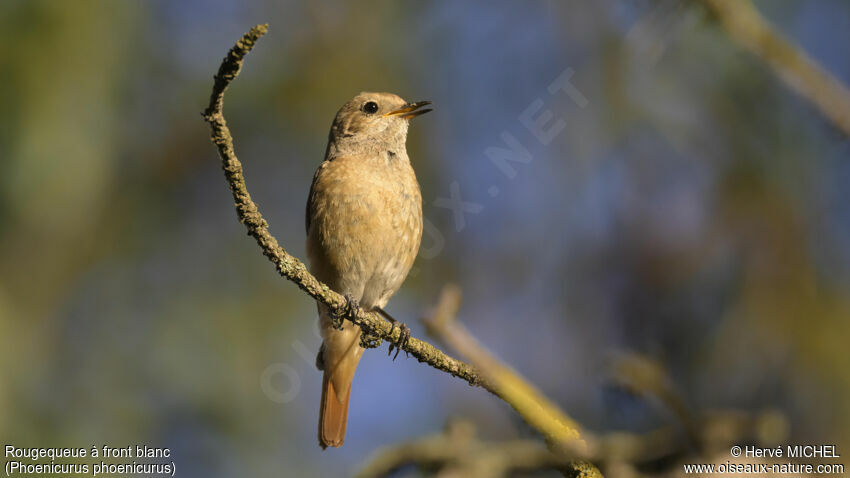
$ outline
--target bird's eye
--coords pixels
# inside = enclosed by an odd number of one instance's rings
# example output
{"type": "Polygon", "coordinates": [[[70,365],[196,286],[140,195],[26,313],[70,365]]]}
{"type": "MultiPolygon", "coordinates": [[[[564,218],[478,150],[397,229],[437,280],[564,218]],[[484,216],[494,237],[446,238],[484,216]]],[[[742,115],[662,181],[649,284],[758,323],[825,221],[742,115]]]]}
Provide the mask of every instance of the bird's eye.
{"type": "Polygon", "coordinates": [[[379,108],[378,104],[374,101],[370,101],[365,103],[362,107],[362,109],[365,113],[369,114],[373,114],[377,112],[379,108]]]}

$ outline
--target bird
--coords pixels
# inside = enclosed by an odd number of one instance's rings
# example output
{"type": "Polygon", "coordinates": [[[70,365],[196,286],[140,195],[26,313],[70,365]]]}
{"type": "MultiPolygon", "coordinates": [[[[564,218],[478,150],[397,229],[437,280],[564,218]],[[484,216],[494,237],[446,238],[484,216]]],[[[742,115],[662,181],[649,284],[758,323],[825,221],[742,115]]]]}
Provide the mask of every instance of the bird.
{"type": "MultiPolygon", "coordinates": [[[[339,109],[331,125],[325,157],[314,174],[306,207],[306,250],[310,272],[333,290],[345,296],[349,311],[360,309],[378,312],[402,328],[401,338],[395,345],[397,355],[410,330],[384,311],[384,307],[406,278],[418,253],[423,229],[421,191],[406,148],[409,121],[432,110],[423,108],[429,101],[408,102],[393,93],[361,92],[339,109]]],[[[341,321],[323,304],[317,303],[322,342],[315,364],[323,373],[322,389],[318,428],[318,440],[322,448],[342,446],[345,438],[351,386],[357,365],[363,353],[360,328],[349,321],[341,321]]]]}

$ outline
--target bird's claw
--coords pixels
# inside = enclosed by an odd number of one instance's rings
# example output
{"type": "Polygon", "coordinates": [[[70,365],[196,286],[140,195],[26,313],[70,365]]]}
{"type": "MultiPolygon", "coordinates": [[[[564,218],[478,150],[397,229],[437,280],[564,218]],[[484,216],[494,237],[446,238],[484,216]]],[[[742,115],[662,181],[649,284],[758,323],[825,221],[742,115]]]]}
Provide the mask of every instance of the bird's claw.
{"type": "Polygon", "coordinates": [[[363,333],[361,333],[360,338],[360,347],[368,349],[375,348],[379,347],[382,343],[382,339],[376,336],[363,333]]]}
{"type": "Polygon", "coordinates": [[[334,329],[341,330],[343,326],[344,319],[348,318],[350,320],[354,318],[358,314],[360,307],[358,301],[349,294],[345,294],[345,306],[336,313],[331,314],[331,324],[334,329]]]}
{"type": "MultiPolygon", "coordinates": [[[[395,320],[391,322],[391,329],[390,334],[391,336],[396,326],[398,325],[400,332],[399,339],[394,343],[390,343],[388,352],[388,356],[392,354],[393,349],[395,348],[396,352],[393,358],[393,362],[396,359],[403,347],[407,345],[411,336],[409,327],[399,321],[395,320]]],[[[409,355],[405,350],[406,355],[409,355]]]]}
{"type": "Polygon", "coordinates": [[[341,330],[343,326],[344,318],[343,313],[339,312],[335,312],[330,314],[332,328],[336,330],[341,330]]]}

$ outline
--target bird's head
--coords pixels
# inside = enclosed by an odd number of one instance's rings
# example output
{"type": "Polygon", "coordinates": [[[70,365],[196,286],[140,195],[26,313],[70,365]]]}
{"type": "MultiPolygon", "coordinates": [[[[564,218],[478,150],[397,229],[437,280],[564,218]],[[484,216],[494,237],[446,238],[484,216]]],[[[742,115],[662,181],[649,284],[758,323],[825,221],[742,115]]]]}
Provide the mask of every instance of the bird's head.
{"type": "Polygon", "coordinates": [[[395,94],[378,92],[362,92],[342,106],[335,117],[330,133],[330,142],[337,143],[343,140],[347,142],[358,142],[384,144],[389,147],[403,145],[406,139],[409,120],[432,110],[421,108],[431,103],[427,101],[422,101],[410,103],[395,94]]]}

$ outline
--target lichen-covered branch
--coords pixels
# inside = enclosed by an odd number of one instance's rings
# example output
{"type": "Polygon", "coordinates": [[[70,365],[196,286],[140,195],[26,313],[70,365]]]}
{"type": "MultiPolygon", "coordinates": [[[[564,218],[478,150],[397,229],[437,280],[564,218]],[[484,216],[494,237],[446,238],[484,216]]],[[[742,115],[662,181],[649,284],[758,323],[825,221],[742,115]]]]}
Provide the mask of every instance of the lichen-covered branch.
{"type": "MultiPolygon", "coordinates": [[[[239,74],[245,57],[268,29],[268,25],[257,25],[244,35],[227,54],[215,76],[213,89],[208,107],[203,115],[212,129],[211,137],[219,152],[227,181],[233,194],[238,217],[261,248],[263,253],[276,267],[279,273],[319,302],[338,312],[346,310],[345,298],[316,279],[301,261],[288,253],[271,234],[267,223],[248,193],[241,164],[235,154],[232,137],[223,115],[223,100],[224,94],[231,81],[239,74]]],[[[481,378],[471,366],[447,355],[427,342],[412,337],[403,345],[402,350],[432,367],[462,379],[473,385],[481,385],[481,378]]],[[[398,341],[401,331],[376,313],[358,310],[353,314],[344,314],[346,318],[360,327],[365,334],[394,343],[398,341]]]]}
{"type": "Polygon", "coordinates": [[[703,0],[734,40],[767,63],[785,83],[816,106],[834,125],[846,134],[850,135],[850,90],[798,47],[788,40],[762,17],[750,0],[703,0]]]}
{"type": "MultiPolygon", "coordinates": [[[[216,74],[209,105],[203,115],[210,125],[212,141],[218,148],[226,178],[232,192],[238,217],[261,248],[264,254],[276,267],[279,273],[316,300],[360,327],[364,334],[395,343],[399,340],[401,331],[377,314],[361,310],[349,311],[344,297],[316,279],[301,261],[288,253],[271,234],[267,223],[248,193],[241,164],[235,154],[232,137],[223,115],[223,97],[227,88],[240,71],[245,57],[267,30],[267,25],[258,25],[245,34],[228,53],[216,74]]],[[[419,361],[466,381],[471,385],[481,386],[507,401],[533,426],[542,432],[550,444],[555,443],[560,446],[556,451],[566,452],[577,443],[578,427],[529,385],[512,372],[502,371],[493,375],[496,381],[487,380],[473,367],[449,356],[427,342],[412,337],[402,345],[402,350],[412,355],[419,361]]],[[[566,468],[569,476],[601,476],[593,465],[571,461],[566,468]]]]}

